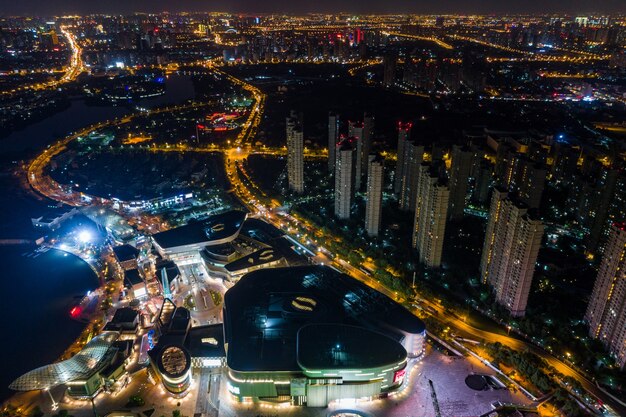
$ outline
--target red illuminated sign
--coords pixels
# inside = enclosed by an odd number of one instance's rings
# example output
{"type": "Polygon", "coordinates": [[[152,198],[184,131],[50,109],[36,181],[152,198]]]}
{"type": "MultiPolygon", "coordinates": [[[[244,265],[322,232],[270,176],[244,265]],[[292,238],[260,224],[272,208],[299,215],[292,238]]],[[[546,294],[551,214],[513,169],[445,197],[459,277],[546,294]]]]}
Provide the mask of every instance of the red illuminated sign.
{"type": "Polygon", "coordinates": [[[406,372],[403,368],[402,370],[396,371],[394,374],[394,378],[393,380],[394,384],[398,383],[402,383],[403,380],[405,376],[406,372]]]}

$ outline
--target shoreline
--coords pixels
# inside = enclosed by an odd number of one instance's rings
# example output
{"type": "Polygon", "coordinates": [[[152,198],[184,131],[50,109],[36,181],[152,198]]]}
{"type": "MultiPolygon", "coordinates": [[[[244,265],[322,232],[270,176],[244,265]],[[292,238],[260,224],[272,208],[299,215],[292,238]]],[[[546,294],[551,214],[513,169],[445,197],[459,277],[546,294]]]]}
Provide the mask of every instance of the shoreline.
{"type": "MultiPolygon", "coordinates": [[[[93,292],[98,292],[98,308],[90,314],[91,317],[86,321],[72,317],[69,309],[63,312],[64,317],[82,326],[81,330],[77,337],[73,338],[70,344],[65,346],[60,354],[54,360],[49,362],[48,364],[56,363],[68,359],[80,350],[84,344],[82,341],[88,339],[91,334],[96,334],[103,325],[99,314],[100,310],[99,305],[101,301],[101,295],[105,289],[106,285],[102,277],[91,264],[81,257],[69,251],[69,253],[79,259],[89,267],[91,276],[96,279],[93,292]]],[[[2,409],[15,405],[13,402],[19,402],[22,395],[36,392],[37,391],[25,392],[8,390],[7,397],[1,400],[0,404],[2,409]]],[[[2,245],[1,246],[18,248],[23,247],[33,248],[31,243],[10,244],[2,245]]],[[[27,410],[32,406],[29,404],[18,404],[23,411],[22,415],[27,415],[27,410]]],[[[61,252],[66,252],[54,247],[48,246],[51,249],[61,252]]],[[[74,299],[71,304],[71,306],[77,305],[74,299]]],[[[84,296],[78,301],[82,302],[84,296]]],[[[29,370],[23,371],[28,372],[29,370]]]]}

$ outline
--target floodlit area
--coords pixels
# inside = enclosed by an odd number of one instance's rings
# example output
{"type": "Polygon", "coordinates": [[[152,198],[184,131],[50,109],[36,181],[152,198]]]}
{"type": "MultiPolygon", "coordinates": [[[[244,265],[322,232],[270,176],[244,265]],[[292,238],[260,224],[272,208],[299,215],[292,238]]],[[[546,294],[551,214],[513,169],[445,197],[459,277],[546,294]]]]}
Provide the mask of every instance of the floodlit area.
{"type": "MultiPolygon", "coordinates": [[[[381,399],[344,399],[331,402],[326,408],[315,408],[289,405],[289,402],[252,401],[248,400],[240,402],[229,392],[226,371],[215,369],[193,369],[191,388],[188,395],[179,399],[168,394],[160,384],[152,384],[144,369],[129,377],[120,391],[99,395],[95,400],[96,409],[102,412],[127,409],[126,403],[131,392],[144,397],[145,405],[134,412],[154,409],[155,415],[168,415],[176,408],[180,409],[182,415],[191,416],[199,413],[205,415],[235,417],[255,417],[260,415],[322,417],[338,411],[353,412],[372,417],[381,416],[425,417],[429,416],[456,417],[484,415],[500,405],[530,406],[533,402],[519,391],[492,387],[477,392],[465,383],[466,376],[473,374],[495,376],[495,372],[479,361],[471,357],[449,356],[428,345],[426,355],[419,360],[409,360],[405,381],[399,391],[381,399]]],[[[72,415],[79,417],[93,416],[90,401],[72,400],[65,397],[59,402],[58,407],[71,409],[72,415]]],[[[47,394],[40,393],[33,396],[45,402],[47,394]]],[[[58,394],[59,389],[53,389],[53,395],[58,394]]]]}

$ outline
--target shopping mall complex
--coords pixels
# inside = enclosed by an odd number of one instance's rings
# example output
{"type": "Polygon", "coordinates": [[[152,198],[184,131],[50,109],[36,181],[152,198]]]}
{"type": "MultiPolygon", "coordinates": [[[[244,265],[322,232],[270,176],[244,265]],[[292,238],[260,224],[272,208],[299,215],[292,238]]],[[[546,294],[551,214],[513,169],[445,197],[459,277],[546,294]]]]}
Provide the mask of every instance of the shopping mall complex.
{"type": "Polygon", "coordinates": [[[225,295],[223,325],[189,327],[189,312],[166,301],[159,319],[161,334],[155,347],[150,352],[153,368],[168,391],[181,397],[191,385],[191,368],[196,367],[226,367],[228,391],[238,400],[287,400],[296,405],[325,406],[332,401],[345,398],[377,398],[400,387],[404,379],[408,359],[421,356],[424,348],[425,328],[421,321],[392,300],[346,275],[323,265],[258,270],[245,275],[225,295]]]}
{"type": "Polygon", "coordinates": [[[21,391],[45,390],[62,385],[68,388],[63,394],[71,398],[93,398],[103,391],[112,394],[123,390],[128,380],[142,372],[151,382],[161,385],[167,394],[181,399],[198,386],[192,382],[197,370],[211,368],[211,372],[221,374],[233,401],[268,401],[322,408],[335,400],[380,398],[402,386],[409,361],[424,354],[425,330],[423,322],[391,299],[356,280],[328,266],[311,265],[302,248],[277,229],[260,219],[249,218],[241,211],[228,211],[205,220],[153,235],[149,250],[120,246],[114,251],[125,277],[134,272],[135,281],[126,285],[132,297],[119,301],[102,334],[95,337],[73,358],[33,370],[14,381],[10,388],[21,391]]]}

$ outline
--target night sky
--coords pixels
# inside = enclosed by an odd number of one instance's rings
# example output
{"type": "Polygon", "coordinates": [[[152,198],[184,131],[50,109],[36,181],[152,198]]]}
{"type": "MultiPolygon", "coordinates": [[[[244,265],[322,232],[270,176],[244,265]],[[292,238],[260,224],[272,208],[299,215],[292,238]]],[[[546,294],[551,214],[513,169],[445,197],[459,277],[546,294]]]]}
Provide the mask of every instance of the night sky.
{"type": "Polygon", "coordinates": [[[610,13],[626,13],[626,0],[482,0],[329,0],[306,1],[290,0],[244,0],[222,1],[200,0],[0,0],[0,15],[20,14],[39,15],[78,13],[118,13],[175,11],[221,11],[253,14],[279,12],[293,13],[318,12],[336,12],[341,11],[357,13],[454,13],[458,14],[469,13],[547,13],[551,12],[568,13],[589,13],[593,12],[610,13]]]}

